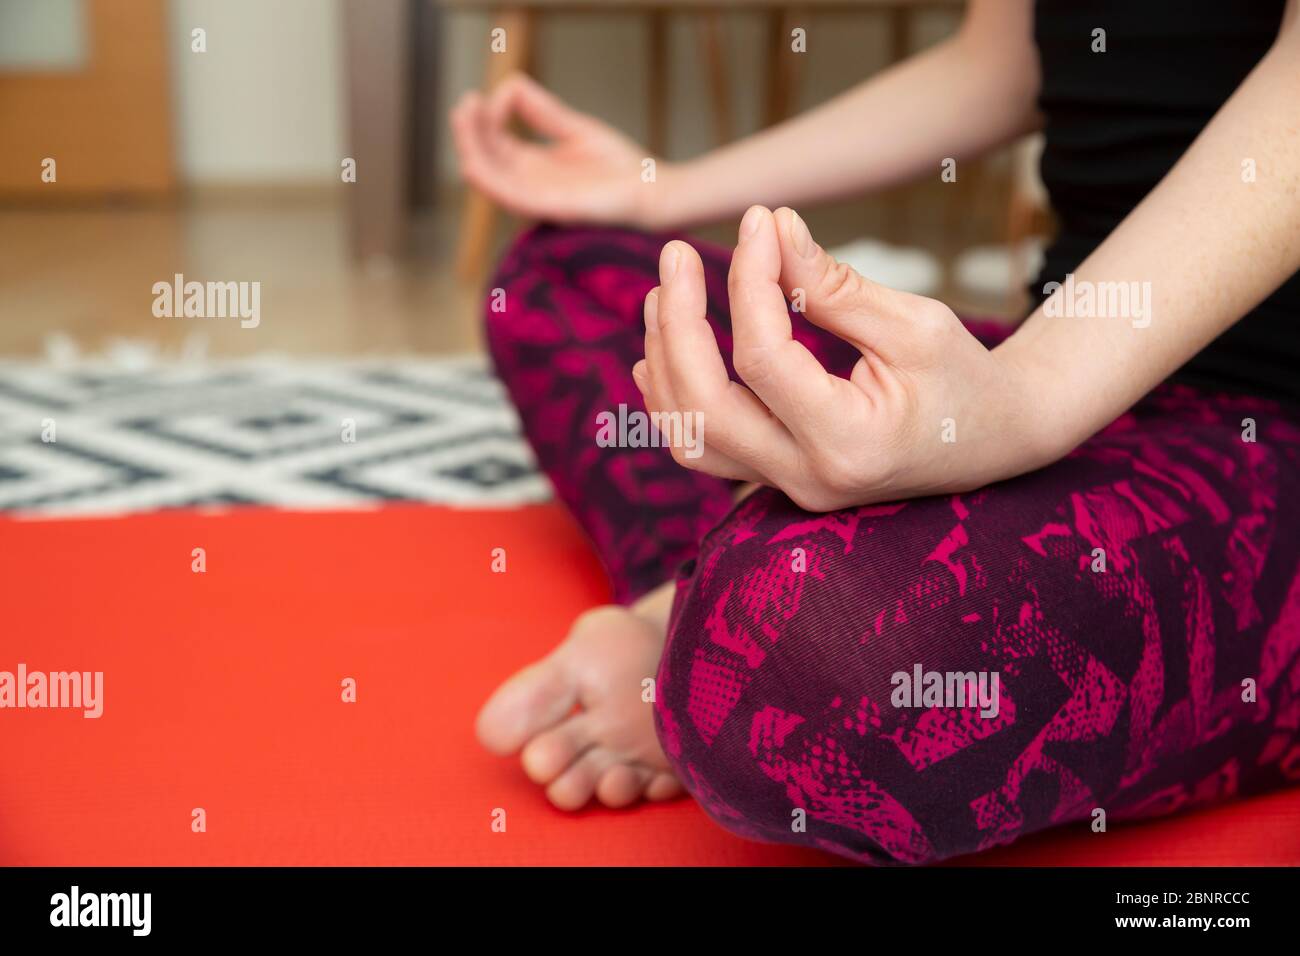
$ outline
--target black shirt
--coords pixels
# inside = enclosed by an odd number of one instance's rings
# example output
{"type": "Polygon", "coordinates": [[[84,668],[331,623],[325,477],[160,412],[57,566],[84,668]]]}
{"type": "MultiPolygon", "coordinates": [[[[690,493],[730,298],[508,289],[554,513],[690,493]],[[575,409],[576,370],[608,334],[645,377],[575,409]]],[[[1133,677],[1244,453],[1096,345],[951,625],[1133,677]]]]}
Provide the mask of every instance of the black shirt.
{"type": "MultiPolygon", "coordinates": [[[[1064,281],[1166,174],[1275,41],[1281,22],[1285,0],[1093,0],[1036,0],[1034,33],[1040,61],[1042,83],[1038,103],[1046,124],[1041,173],[1061,230],[1046,252],[1044,267],[1029,288],[1036,304],[1044,298],[1044,284],[1064,281]],[[1105,30],[1105,52],[1093,52],[1095,30],[1105,30]]],[[[1300,276],[1298,272],[1261,304],[1231,327],[1176,374],[1177,380],[1300,401],[1300,276]]],[[[1225,260],[1224,271],[1238,266],[1225,260]]]]}

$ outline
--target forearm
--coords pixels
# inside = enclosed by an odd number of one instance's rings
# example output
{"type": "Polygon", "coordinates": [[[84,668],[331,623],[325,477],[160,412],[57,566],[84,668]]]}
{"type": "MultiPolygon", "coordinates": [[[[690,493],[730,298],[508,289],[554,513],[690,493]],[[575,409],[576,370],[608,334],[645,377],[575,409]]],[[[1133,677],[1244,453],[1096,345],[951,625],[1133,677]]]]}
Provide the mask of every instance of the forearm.
{"type": "Polygon", "coordinates": [[[752,204],[800,206],[880,188],[928,174],[939,175],[942,160],[974,157],[1033,128],[1037,120],[1034,104],[1038,85],[1038,70],[1026,5],[994,0],[988,4],[975,4],[961,31],[953,38],[898,65],[809,112],[692,161],[663,167],[659,189],[650,191],[649,226],[675,228],[736,216],[752,204]]]}
{"type": "Polygon", "coordinates": [[[1026,383],[1025,401],[1034,404],[1033,419],[1050,432],[1043,437],[1049,458],[1064,454],[1123,412],[1266,297],[1300,267],[1300,99],[1300,43],[1293,28],[1284,34],[1165,178],[1074,273],[1074,288],[1101,290],[1104,283],[1121,283],[1132,291],[1129,314],[1072,318],[1064,307],[1065,289],[1048,299],[997,352],[1026,383]],[[1254,162],[1255,181],[1243,175],[1244,162],[1254,162]]]}

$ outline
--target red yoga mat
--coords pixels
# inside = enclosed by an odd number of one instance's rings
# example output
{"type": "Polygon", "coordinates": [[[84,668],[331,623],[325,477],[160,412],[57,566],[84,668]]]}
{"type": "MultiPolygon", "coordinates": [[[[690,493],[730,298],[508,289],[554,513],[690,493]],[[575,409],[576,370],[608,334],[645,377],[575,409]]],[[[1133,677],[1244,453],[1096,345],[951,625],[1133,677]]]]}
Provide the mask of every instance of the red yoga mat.
{"type": "MultiPolygon", "coordinates": [[[[491,511],[402,506],[350,513],[295,513],[254,509],[214,514],[180,511],[113,519],[42,522],[0,520],[0,671],[103,671],[103,715],[93,720],[72,709],[0,709],[0,865],[502,865],[826,864],[836,861],[820,853],[746,842],[718,828],[690,801],[568,814],[552,809],[515,763],[481,752],[471,733],[476,709],[503,677],[557,643],[578,611],[607,599],[607,585],[582,536],[556,506],[491,511]],[[505,548],[506,573],[491,571],[494,548],[505,548]],[[203,548],[206,572],[193,572],[195,548],[203,548]],[[342,700],[347,678],[355,680],[356,702],[342,700]],[[206,830],[194,831],[195,810],[202,809],[206,830]],[[491,828],[503,809],[506,832],[491,828]]],[[[1300,789],[1168,820],[1112,828],[1108,834],[1049,834],[977,858],[987,864],[1294,864],[1300,861],[1300,789]]]]}

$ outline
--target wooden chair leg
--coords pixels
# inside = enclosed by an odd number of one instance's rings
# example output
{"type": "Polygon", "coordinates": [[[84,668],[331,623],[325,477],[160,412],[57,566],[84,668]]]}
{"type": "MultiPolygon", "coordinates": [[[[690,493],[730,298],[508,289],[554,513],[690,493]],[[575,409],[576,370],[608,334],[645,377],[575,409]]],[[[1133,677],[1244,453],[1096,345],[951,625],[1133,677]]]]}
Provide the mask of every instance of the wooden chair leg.
{"type": "Polygon", "coordinates": [[[1024,243],[1032,234],[1034,222],[1034,210],[1031,202],[1026,200],[1013,183],[1012,192],[1008,204],[1006,224],[1006,240],[1011,262],[1010,279],[1008,293],[1013,295],[1029,281],[1027,258],[1024,251],[1024,243]]]}
{"type": "MultiPolygon", "coordinates": [[[[471,187],[467,192],[461,220],[458,244],[457,273],[463,281],[474,282],[481,280],[487,269],[497,216],[496,205],[486,196],[471,187]]],[[[507,74],[516,70],[526,70],[531,59],[532,43],[530,11],[526,8],[504,7],[491,18],[492,28],[501,27],[505,29],[506,46],[504,52],[488,54],[485,76],[485,91],[490,91],[507,74]]]]}
{"type": "Polygon", "coordinates": [[[406,0],[383,0],[367,4],[354,0],[343,5],[347,59],[348,124],[351,148],[359,169],[355,183],[347,187],[354,255],[361,261],[389,262],[403,252],[409,220],[407,197],[408,126],[407,122],[410,13],[406,0]]]}
{"type": "Polygon", "coordinates": [[[438,189],[438,146],[444,134],[447,119],[438,110],[439,69],[445,31],[443,9],[428,0],[407,0],[412,21],[408,54],[412,60],[411,94],[407,112],[411,133],[409,148],[411,178],[409,201],[412,209],[431,209],[435,206],[438,189]]]}
{"type": "Polygon", "coordinates": [[[711,10],[701,15],[701,31],[709,74],[709,80],[713,103],[715,135],[719,146],[732,140],[732,111],[730,85],[725,54],[723,16],[718,10],[711,10]]]}
{"type": "Polygon", "coordinates": [[[891,8],[888,12],[890,24],[890,48],[891,63],[900,63],[910,55],[912,40],[912,21],[911,10],[903,4],[891,8]]]}
{"type": "MultiPolygon", "coordinates": [[[[894,241],[912,242],[911,228],[914,218],[911,213],[912,188],[895,189],[885,207],[885,233],[894,241]]],[[[910,10],[902,4],[884,11],[890,40],[890,64],[897,64],[908,57],[912,43],[912,19],[910,10]]],[[[940,210],[948,210],[954,208],[952,197],[945,194],[940,210]]],[[[936,169],[933,175],[938,176],[940,170],[936,169]]]]}
{"type": "Polygon", "coordinates": [[[647,147],[653,155],[662,157],[667,147],[668,105],[670,99],[668,57],[668,32],[669,20],[667,12],[660,8],[649,11],[647,20],[648,118],[647,147]]]}
{"type": "Polygon", "coordinates": [[[794,27],[807,21],[807,12],[794,8],[774,8],[768,12],[768,61],[770,65],[764,113],[765,125],[775,125],[789,116],[798,99],[798,88],[802,73],[802,57],[806,54],[796,53],[791,49],[791,33],[794,27]]]}

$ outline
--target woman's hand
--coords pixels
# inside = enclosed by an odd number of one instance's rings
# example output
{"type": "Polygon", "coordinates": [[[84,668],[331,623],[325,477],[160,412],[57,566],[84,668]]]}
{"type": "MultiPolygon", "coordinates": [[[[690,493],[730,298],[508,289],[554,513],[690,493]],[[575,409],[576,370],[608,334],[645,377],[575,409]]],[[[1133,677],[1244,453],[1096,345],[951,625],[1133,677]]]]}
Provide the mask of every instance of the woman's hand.
{"type": "MultiPolygon", "coordinates": [[[[651,157],[640,147],[607,124],[572,109],[523,74],[511,74],[487,98],[474,91],[463,96],[451,113],[451,125],[463,177],[498,203],[520,215],[566,223],[587,222],[655,227],[652,202],[655,183],[642,181],[643,162],[651,157]],[[510,131],[513,117],[544,138],[544,142],[525,141],[510,131]]],[[[666,171],[659,162],[656,180],[666,171]]]]}
{"type": "Polygon", "coordinates": [[[806,510],[821,511],[930,494],[967,490],[1047,464],[1058,452],[1039,437],[1047,423],[1036,422],[1027,378],[977,341],[942,302],[881,287],[832,259],[812,238],[795,212],[754,207],[743,217],[729,278],[734,367],[746,385],[731,382],[705,314],[705,287],[701,259],[687,243],[676,241],[666,244],[660,261],[661,285],[646,297],[646,359],[632,370],[651,412],[699,414],[704,447],[672,449],[679,464],[720,476],[775,485],[806,510]],[[829,374],[805,347],[793,339],[787,297],[814,323],[856,346],[862,353],[848,380],[829,374]]]}

